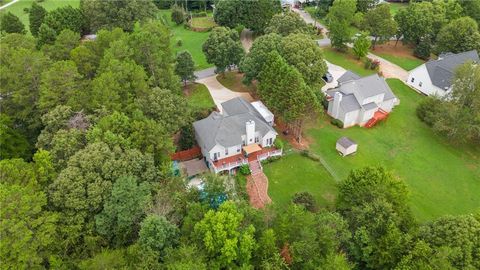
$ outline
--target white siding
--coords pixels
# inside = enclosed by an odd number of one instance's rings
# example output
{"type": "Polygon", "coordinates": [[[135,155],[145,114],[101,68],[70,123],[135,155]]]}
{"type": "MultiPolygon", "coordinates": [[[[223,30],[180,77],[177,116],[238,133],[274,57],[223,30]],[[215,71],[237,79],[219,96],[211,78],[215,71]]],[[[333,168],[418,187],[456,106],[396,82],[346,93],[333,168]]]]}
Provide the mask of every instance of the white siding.
{"type": "Polygon", "coordinates": [[[383,102],[379,104],[379,107],[383,110],[387,112],[391,112],[395,104],[396,99],[394,98],[395,99],[391,99],[383,102]]]}
{"type": "Polygon", "coordinates": [[[362,113],[360,113],[358,122],[359,122],[360,125],[362,125],[369,121],[374,115],[374,114],[378,109],[376,108],[374,109],[370,109],[372,110],[365,111],[362,113]]]}
{"type": "Polygon", "coordinates": [[[431,95],[444,96],[448,91],[443,90],[433,85],[426,67],[424,64],[414,69],[410,72],[406,83],[410,86],[419,91],[427,95],[431,95]]]}
{"type": "Polygon", "coordinates": [[[345,114],[343,113],[343,109],[341,113],[341,118],[339,118],[343,123],[344,124],[344,128],[350,127],[356,125],[357,123],[358,117],[359,119],[360,110],[349,112],[345,114]]]}
{"type": "Polygon", "coordinates": [[[271,131],[270,131],[262,138],[261,142],[261,146],[264,147],[271,146],[271,145],[268,145],[267,142],[269,138],[273,138],[272,139],[272,146],[274,142],[276,138],[276,133],[271,131]]]}

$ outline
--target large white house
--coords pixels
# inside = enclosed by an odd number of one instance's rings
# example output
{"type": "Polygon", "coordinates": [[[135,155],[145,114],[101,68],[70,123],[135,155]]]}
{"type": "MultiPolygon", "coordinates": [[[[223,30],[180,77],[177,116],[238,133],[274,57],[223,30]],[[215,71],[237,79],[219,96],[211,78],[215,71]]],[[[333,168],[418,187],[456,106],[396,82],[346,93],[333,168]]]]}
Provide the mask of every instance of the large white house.
{"type": "Polygon", "coordinates": [[[262,102],[258,101],[250,103],[242,98],[238,97],[222,103],[223,113],[213,112],[206,118],[193,123],[197,142],[201,149],[202,154],[209,168],[216,173],[222,171],[229,171],[244,164],[248,164],[253,157],[256,160],[264,159],[273,155],[281,155],[281,150],[270,149],[269,147],[273,146],[277,133],[272,126],[274,122],[274,116],[262,102]]]}
{"type": "Polygon", "coordinates": [[[376,74],[361,78],[361,77],[350,71],[348,71],[337,80],[339,84],[337,87],[327,90],[326,95],[328,102],[328,114],[334,118],[342,121],[344,128],[356,125],[371,127],[378,121],[384,119],[392,111],[393,107],[399,104],[399,99],[394,95],[384,78],[380,77],[376,74]]]}
{"type": "Polygon", "coordinates": [[[456,54],[451,53],[441,54],[437,60],[433,60],[421,65],[410,72],[406,83],[418,91],[427,95],[434,95],[442,97],[449,93],[452,88],[452,81],[456,68],[468,61],[479,62],[479,56],[476,50],[475,50],[465,52],[456,54]]]}

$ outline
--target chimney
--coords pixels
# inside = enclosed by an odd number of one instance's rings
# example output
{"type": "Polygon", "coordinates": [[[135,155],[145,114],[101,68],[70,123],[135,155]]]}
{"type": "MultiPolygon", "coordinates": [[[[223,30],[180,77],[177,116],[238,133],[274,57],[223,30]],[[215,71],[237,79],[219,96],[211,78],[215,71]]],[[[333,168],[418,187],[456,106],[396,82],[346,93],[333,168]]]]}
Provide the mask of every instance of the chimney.
{"type": "Polygon", "coordinates": [[[246,145],[248,145],[254,143],[255,143],[255,122],[252,120],[250,120],[246,122],[246,145]]]}
{"type": "Polygon", "coordinates": [[[339,111],[340,103],[342,100],[342,94],[339,92],[335,92],[334,96],[333,105],[332,116],[336,119],[337,119],[339,115],[339,111]]]}

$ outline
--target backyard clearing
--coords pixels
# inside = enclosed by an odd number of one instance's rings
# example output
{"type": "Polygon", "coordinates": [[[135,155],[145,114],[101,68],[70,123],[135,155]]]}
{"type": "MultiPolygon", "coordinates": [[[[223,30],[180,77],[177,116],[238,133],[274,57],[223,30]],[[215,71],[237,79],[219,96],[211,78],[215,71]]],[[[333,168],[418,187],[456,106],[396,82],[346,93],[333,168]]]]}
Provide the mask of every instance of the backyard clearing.
{"type": "Polygon", "coordinates": [[[214,66],[206,62],[206,58],[202,50],[202,46],[208,37],[209,32],[196,32],[185,28],[183,24],[181,25],[177,25],[171,21],[171,10],[162,10],[158,13],[164,18],[165,22],[169,25],[172,35],[170,42],[173,49],[175,53],[186,50],[190,52],[192,56],[195,63],[195,69],[200,70],[208,68],[214,66]]]}
{"type": "Polygon", "coordinates": [[[328,207],[333,205],[336,194],[336,184],[333,178],[322,165],[320,162],[315,161],[303,156],[298,153],[292,153],[284,156],[280,159],[264,165],[264,172],[267,176],[269,180],[269,187],[268,192],[274,204],[284,206],[291,202],[292,197],[295,193],[307,191],[313,195],[320,207],[328,207]]]}
{"type": "Polygon", "coordinates": [[[323,48],[324,55],[326,60],[331,63],[342,67],[348,70],[350,70],[361,76],[367,76],[376,73],[376,71],[367,69],[364,68],[364,63],[360,60],[359,60],[349,51],[345,53],[336,50],[332,48],[323,48]]]}
{"type": "Polygon", "coordinates": [[[187,97],[187,101],[188,103],[192,108],[200,110],[213,109],[215,108],[215,104],[206,86],[202,84],[196,83],[192,84],[189,84],[184,90],[185,96],[187,97]]]}
{"type": "Polygon", "coordinates": [[[401,40],[395,45],[396,41],[391,41],[384,44],[378,45],[370,52],[381,57],[397,65],[406,70],[411,70],[424,63],[424,61],[418,58],[413,55],[413,49],[411,46],[402,44],[401,40]]]}
{"type": "Polygon", "coordinates": [[[48,0],[42,1],[30,0],[20,0],[14,3],[7,7],[6,7],[0,11],[0,15],[6,12],[10,12],[19,17],[19,18],[24,25],[29,34],[29,14],[24,11],[25,8],[30,8],[33,2],[36,1],[40,5],[44,7],[48,12],[57,8],[70,5],[71,6],[77,8],[79,7],[80,0],[48,0]]]}
{"type": "MultiPolygon", "coordinates": [[[[414,214],[422,223],[447,214],[455,215],[471,213],[477,210],[480,205],[480,146],[453,145],[448,141],[436,134],[426,125],[417,118],[415,110],[419,102],[425,97],[415,92],[398,79],[386,79],[389,85],[395,94],[400,100],[400,105],[396,107],[386,120],[369,129],[354,127],[346,129],[340,129],[330,124],[329,118],[324,116],[307,131],[307,135],[311,141],[310,150],[314,153],[322,157],[341,179],[345,179],[351,170],[369,166],[384,166],[407,183],[411,194],[411,206],[414,214]],[[335,148],[336,141],[342,136],[347,136],[358,143],[358,151],[354,156],[342,157],[338,154],[335,148]]],[[[292,175],[292,179],[305,179],[307,168],[292,175]]],[[[274,178],[267,174],[271,180],[272,193],[275,186],[274,178]]],[[[280,196],[270,193],[274,202],[280,196]]],[[[312,185],[316,184],[316,180],[312,179],[312,185]]],[[[310,191],[317,191],[313,186],[310,191]]]]}
{"type": "Polygon", "coordinates": [[[244,84],[243,85],[242,79],[243,81],[243,73],[241,73],[236,71],[233,71],[229,72],[225,72],[225,74],[220,74],[216,77],[219,82],[225,87],[235,92],[246,92],[248,93],[255,92],[255,85],[251,84],[253,85],[248,86],[244,84]]]}

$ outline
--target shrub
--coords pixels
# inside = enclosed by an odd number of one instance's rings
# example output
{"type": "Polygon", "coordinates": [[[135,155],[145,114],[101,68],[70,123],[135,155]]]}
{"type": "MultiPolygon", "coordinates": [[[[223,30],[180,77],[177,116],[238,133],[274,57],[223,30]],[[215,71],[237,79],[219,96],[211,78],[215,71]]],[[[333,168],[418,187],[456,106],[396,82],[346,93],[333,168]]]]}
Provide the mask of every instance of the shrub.
{"type": "Polygon", "coordinates": [[[293,204],[301,205],[308,211],[313,212],[317,212],[318,210],[317,203],[314,197],[311,193],[307,192],[297,192],[299,193],[295,193],[292,199],[293,204]]]}
{"type": "Polygon", "coordinates": [[[436,118],[439,113],[440,106],[442,101],[437,98],[433,97],[427,97],[421,101],[416,109],[416,113],[418,118],[422,121],[426,123],[427,125],[432,126],[434,123],[436,118]]]}
{"type": "Polygon", "coordinates": [[[243,175],[250,175],[251,173],[250,169],[248,165],[249,164],[245,164],[239,167],[239,172],[243,175]]]}
{"type": "Polygon", "coordinates": [[[201,12],[196,12],[192,14],[192,17],[206,17],[207,15],[207,13],[203,11],[199,11],[201,12]]]}
{"type": "Polygon", "coordinates": [[[284,147],[284,143],[280,138],[276,138],[274,142],[274,147],[278,149],[283,149],[284,147]]]}
{"type": "Polygon", "coordinates": [[[262,165],[271,163],[280,159],[282,157],[280,156],[273,156],[275,157],[270,157],[266,159],[261,161],[261,163],[262,165]]]}
{"type": "Polygon", "coordinates": [[[431,50],[431,42],[428,40],[423,40],[416,46],[414,50],[414,54],[415,56],[425,60],[427,60],[430,58],[431,50]]]}
{"type": "Polygon", "coordinates": [[[352,20],[352,25],[356,27],[361,29],[363,27],[364,19],[364,14],[361,12],[356,12],[352,20]]]}
{"type": "Polygon", "coordinates": [[[178,6],[174,6],[172,7],[171,20],[174,22],[178,25],[182,24],[185,20],[185,14],[184,9],[178,6]]]}
{"type": "Polygon", "coordinates": [[[186,125],[180,129],[180,133],[179,146],[180,150],[186,150],[191,148],[196,144],[195,139],[195,137],[193,127],[192,125],[186,125]]]}
{"type": "Polygon", "coordinates": [[[179,48],[180,47],[184,44],[183,43],[182,39],[179,39],[176,44],[179,48]]]}
{"type": "Polygon", "coordinates": [[[24,13],[28,13],[26,14],[30,13],[30,8],[26,7],[23,9],[24,13]]]}
{"type": "Polygon", "coordinates": [[[377,70],[377,71],[379,70],[380,62],[378,60],[374,60],[366,57],[364,65],[365,69],[377,70]]]}
{"type": "Polygon", "coordinates": [[[331,121],[331,125],[332,124],[340,128],[343,128],[343,122],[340,120],[336,119],[332,119],[331,121]]]}
{"type": "Polygon", "coordinates": [[[248,194],[246,188],[246,180],[245,176],[241,174],[237,174],[235,177],[236,188],[235,189],[239,197],[244,198],[242,199],[247,200],[249,199],[248,194]]]}
{"type": "Polygon", "coordinates": [[[245,27],[242,25],[238,24],[234,29],[238,32],[239,35],[241,35],[241,33],[244,29],[245,27]]]}

